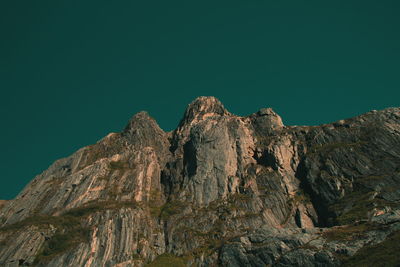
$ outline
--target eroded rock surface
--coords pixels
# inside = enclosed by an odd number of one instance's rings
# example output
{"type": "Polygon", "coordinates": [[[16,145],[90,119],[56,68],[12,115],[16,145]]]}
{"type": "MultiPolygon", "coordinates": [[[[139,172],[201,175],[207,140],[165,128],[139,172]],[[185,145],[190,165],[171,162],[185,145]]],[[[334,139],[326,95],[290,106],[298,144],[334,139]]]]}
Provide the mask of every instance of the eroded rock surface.
{"type": "Polygon", "coordinates": [[[396,256],[382,254],[378,248],[398,239],[400,227],[400,110],[396,108],[370,112],[357,117],[319,126],[285,126],[279,116],[268,107],[246,117],[231,115],[215,97],[200,97],[190,104],[176,130],[170,133],[165,133],[145,111],[136,114],[121,133],[112,133],[93,145],[81,149],[69,157],[59,160],[38,176],[13,200],[0,203],[0,266],[143,266],[147,264],[205,266],[335,266],[356,262],[370,248],[378,253],[367,253],[371,260],[396,256]]]}

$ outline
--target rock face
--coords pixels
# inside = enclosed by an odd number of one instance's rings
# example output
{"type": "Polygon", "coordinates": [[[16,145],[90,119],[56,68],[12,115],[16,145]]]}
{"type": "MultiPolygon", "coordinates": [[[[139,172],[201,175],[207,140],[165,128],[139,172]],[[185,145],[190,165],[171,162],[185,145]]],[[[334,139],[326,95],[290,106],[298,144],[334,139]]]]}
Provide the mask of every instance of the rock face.
{"type": "Polygon", "coordinates": [[[280,117],[271,109],[263,109],[247,117],[240,117],[229,113],[217,99],[212,97],[200,97],[189,105],[177,129],[169,133],[164,132],[146,112],[135,114],[121,133],[111,133],[97,143],[79,150],[69,157],[57,161],[45,171],[33,179],[14,200],[0,203],[0,266],[143,266],[147,264],[157,266],[321,266],[356,265],[364,260],[399,264],[400,224],[400,108],[394,108],[370,112],[354,118],[319,126],[284,126],[280,117]],[[381,249],[393,248],[393,253],[382,253],[381,249]]]}

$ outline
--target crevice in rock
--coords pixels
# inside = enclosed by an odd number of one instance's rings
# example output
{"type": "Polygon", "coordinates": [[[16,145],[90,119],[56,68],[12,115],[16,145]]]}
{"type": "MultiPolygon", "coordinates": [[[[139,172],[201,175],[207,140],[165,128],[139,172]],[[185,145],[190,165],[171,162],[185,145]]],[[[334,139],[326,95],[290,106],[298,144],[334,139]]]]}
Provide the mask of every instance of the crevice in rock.
{"type": "Polygon", "coordinates": [[[295,221],[296,225],[300,228],[302,228],[301,217],[301,215],[299,209],[296,209],[294,220],[295,218],[295,221]]]}
{"type": "Polygon", "coordinates": [[[169,197],[172,192],[172,184],[171,179],[169,173],[170,163],[167,163],[164,169],[162,171],[161,169],[160,178],[160,183],[162,187],[162,190],[166,199],[169,197]]]}
{"type": "Polygon", "coordinates": [[[253,158],[256,160],[257,164],[267,167],[270,167],[275,170],[278,170],[278,166],[277,161],[274,155],[267,150],[264,150],[260,153],[254,153],[253,158]]]}
{"type": "Polygon", "coordinates": [[[168,139],[169,143],[169,147],[168,149],[173,155],[178,148],[179,146],[179,140],[178,142],[179,138],[176,135],[176,131],[177,130],[173,131],[171,136],[168,139]]]}
{"type": "Polygon", "coordinates": [[[312,204],[317,214],[318,220],[316,227],[328,227],[332,226],[331,217],[332,217],[329,211],[327,206],[324,204],[324,200],[319,197],[314,191],[311,187],[306,178],[307,173],[307,169],[305,165],[305,161],[303,157],[298,165],[295,174],[295,178],[299,179],[300,183],[299,187],[307,194],[309,195],[312,204]]]}
{"type": "Polygon", "coordinates": [[[163,229],[164,235],[165,251],[169,250],[168,249],[169,243],[168,226],[168,221],[163,221],[163,229]]]}
{"type": "Polygon", "coordinates": [[[191,140],[187,142],[183,147],[184,152],[183,159],[184,166],[186,169],[188,176],[191,177],[195,175],[197,170],[196,151],[192,141],[191,140]]]}

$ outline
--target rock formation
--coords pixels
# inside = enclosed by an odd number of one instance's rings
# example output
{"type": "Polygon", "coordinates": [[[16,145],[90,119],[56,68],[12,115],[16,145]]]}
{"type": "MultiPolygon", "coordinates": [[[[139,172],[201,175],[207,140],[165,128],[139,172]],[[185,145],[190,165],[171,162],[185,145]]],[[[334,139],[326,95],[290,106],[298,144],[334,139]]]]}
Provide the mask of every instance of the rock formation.
{"type": "Polygon", "coordinates": [[[190,104],[176,130],[166,134],[146,112],[136,113],[122,132],[109,134],[97,143],[81,149],[69,157],[57,161],[41,174],[34,178],[15,199],[0,204],[0,266],[119,266],[293,266],[353,266],[385,261],[389,266],[399,264],[400,224],[400,108],[393,108],[370,112],[357,117],[319,126],[285,126],[279,116],[271,109],[263,109],[244,118],[229,113],[215,97],[199,97],[190,104]]]}

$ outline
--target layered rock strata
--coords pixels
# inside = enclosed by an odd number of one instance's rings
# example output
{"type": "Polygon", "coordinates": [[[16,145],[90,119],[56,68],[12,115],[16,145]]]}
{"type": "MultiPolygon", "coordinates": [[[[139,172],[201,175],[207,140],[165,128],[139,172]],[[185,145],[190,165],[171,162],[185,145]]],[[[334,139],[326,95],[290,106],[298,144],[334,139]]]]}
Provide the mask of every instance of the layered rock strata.
{"type": "Polygon", "coordinates": [[[334,266],[362,263],[366,258],[372,261],[383,257],[396,263],[399,259],[389,253],[382,256],[380,249],[400,242],[400,109],[394,108],[370,112],[357,117],[319,126],[285,126],[279,116],[271,109],[264,109],[245,117],[230,114],[215,97],[199,97],[190,104],[176,130],[168,133],[163,131],[146,112],[136,113],[122,132],[110,134],[95,144],[81,149],[69,157],[57,161],[41,174],[34,178],[15,199],[0,204],[0,266],[140,266],[156,264],[176,266],[334,266]]]}

